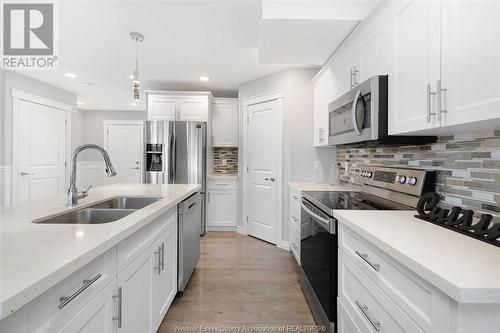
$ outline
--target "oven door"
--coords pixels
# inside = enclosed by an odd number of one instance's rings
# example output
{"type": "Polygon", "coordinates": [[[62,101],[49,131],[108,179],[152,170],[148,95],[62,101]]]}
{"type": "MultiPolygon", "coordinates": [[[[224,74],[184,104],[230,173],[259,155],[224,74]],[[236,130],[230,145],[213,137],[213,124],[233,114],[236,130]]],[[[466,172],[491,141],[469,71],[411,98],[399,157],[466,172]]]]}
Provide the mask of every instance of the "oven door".
{"type": "Polygon", "coordinates": [[[304,198],[301,198],[301,205],[302,209],[301,218],[301,261],[302,269],[324,311],[330,322],[336,322],[337,273],[337,238],[335,233],[336,229],[336,220],[324,213],[304,198]]]}

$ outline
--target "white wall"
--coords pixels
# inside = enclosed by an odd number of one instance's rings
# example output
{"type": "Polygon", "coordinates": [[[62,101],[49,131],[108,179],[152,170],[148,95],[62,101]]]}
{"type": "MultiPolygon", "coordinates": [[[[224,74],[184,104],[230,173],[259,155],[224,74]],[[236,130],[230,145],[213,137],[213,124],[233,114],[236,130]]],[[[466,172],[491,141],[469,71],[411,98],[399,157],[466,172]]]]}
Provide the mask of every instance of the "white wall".
{"type": "MultiPolygon", "coordinates": [[[[282,239],[288,242],[288,195],[289,191],[288,186],[288,181],[316,181],[316,174],[314,168],[315,161],[320,162],[326,174],[330,166],[336,162],[336,148],[313,148],[313,96],[310,81],[319,69],[290,69],[240,85],[238,91],[240,100],[250,97],[264,94],[280,90],[284,92],[283,146],[283,178],[283,231],[282,239]]],[[[239,161],[242,161],[241,153],[243,149],[240,149],[239,161]]],[[[241,136],[239,142],[243,142],[241,136]]]]}
{"type": "MultiPolygon", "coordinates": [[[[103,120],[146,120],[147,114],[145,111],[109,111],[79,110],[79,126],[81,133],[80,144],[87,143],[92,143],[100,145],[103,145],[103,120]]],[[[102,157],[98,152],[92,151],[83,151],[79,157],[79,160],[84,161],[102,161],[102,157]]]]}

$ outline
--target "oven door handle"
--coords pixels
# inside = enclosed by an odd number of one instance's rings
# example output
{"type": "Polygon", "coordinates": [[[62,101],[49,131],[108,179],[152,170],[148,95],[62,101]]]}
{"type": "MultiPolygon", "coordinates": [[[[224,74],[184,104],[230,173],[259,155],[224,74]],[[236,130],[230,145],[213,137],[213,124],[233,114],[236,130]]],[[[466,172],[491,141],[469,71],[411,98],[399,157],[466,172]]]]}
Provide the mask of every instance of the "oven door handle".
{"type": "Polygon", "coordinates": [[[361,95],[361,91],[359,90],[358,90],[353,101],[351,113],[352,115],[352,120],[354,129],[357,135],[360,136],[361,134],[361,130],[357,122],[357,107],[358,101],[361,95]]]}
{"type": "Polygon", "coordinates": [[[304,203],[304,199],[302,198],[301,197],[300,204],[301,208],[307,213],[314,219],[318,222],[326,229],[330,232],[334,234],[335,230],[331,228],[332,221],[324,218],[318,215],[308,208],[304,203]]]}

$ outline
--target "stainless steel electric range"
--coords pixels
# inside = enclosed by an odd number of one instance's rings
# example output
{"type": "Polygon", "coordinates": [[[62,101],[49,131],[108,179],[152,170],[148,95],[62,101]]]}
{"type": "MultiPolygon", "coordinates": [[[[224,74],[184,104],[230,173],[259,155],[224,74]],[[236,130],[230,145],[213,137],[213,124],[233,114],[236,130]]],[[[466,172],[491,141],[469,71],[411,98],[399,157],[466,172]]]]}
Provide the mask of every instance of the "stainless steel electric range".
{"type": "Polygon", "coordinates": [[[424,192],[434,191],[434,173],[423,170],[366,165],[361,167],[360,176],[362,183],[360,191],[340,192],[302,192],[300,203],[302,208],[301,217],[301,284],[318,326],[323,325],[330,328],[331,332],[336,332],[336,325],[337,311],[336,307],[337,289],[337,221],[335,217],[335,210],[414,210],[420,197],[424,192]]]}

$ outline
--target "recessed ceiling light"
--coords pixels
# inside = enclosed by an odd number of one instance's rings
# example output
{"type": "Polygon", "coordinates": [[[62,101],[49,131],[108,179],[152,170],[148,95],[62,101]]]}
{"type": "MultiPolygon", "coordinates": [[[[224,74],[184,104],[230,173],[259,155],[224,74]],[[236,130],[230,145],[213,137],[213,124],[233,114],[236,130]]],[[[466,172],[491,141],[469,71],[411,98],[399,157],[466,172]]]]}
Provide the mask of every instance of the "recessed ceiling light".
{"type": "Polygon", "coordinates": [[[130,106],[137,106],[137,103],[134,102],[130,102],[130,106]]]}
{"type": "Polygon", "coordinates": [[[76,74],[70,73],[68,72],[64,74],[67,78],[73,79],[77,77],[76,74]]]}
{"type": "Polygon", "coordinates": [[[210,81],[210,78],[207,76],[201,76],[198,78],[202,81],[210,81]]]}
{"type": "Polygon", "coordinates": [[[83,102],[78,101],[77,104],[77,105],[82,106],[80,105],[85,105],[85,103],[83,102]]]}

